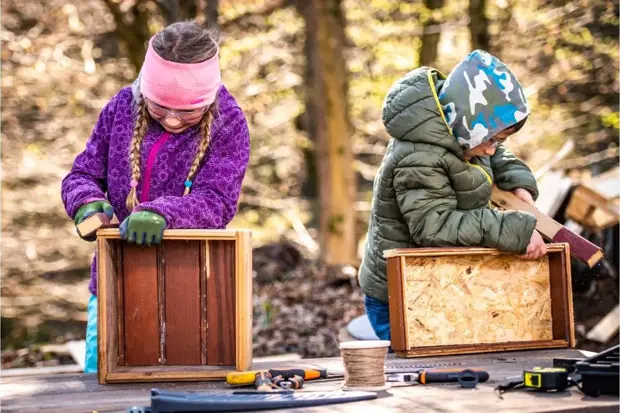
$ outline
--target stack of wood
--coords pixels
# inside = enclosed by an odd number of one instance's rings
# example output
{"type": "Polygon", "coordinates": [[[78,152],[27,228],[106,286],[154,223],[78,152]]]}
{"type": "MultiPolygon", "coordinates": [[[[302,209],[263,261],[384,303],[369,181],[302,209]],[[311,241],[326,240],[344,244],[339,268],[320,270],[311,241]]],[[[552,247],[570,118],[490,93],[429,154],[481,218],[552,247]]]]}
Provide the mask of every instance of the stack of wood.
{"type": "MultiPolygon", "coordinates": [[[[618,274],[618,227],[620,219],[620,168],[617,167],[600,175],[585,179],[573,179],[562,171],[546,171],[539,181],[540,197],[537,201],[538,209],[562,223],[573,231],[582,235],[602,247],[605,253],[605,258],[600,265],[591,270],[578,263],[573,262],[572,270],[574,282],[583,284],[583,298],[591,300],[594,306],[609,306],[604,304],[608,299],[601,296],[607,294],[617,294],[617,288],[613,291],[606,291],[605,287],[596,285],[607,281],[617,286],[618,274]]],[[[592,327],[588,328],[578,322],[577,330],[583,342],[588,341],[609,345],[618,337],[620,313],[616,297],[612,297],[616,305],[592,327]]],[[[576,320],[582,315],[576,307],[576,320]]]]}

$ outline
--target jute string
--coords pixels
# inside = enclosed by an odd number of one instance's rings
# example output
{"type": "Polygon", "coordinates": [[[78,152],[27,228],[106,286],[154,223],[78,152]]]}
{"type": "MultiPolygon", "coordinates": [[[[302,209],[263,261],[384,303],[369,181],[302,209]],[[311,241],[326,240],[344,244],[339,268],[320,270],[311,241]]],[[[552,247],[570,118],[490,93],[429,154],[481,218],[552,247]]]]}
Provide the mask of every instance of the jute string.
{"type": "Polygon", "coordinates": [[[387,347],[378,347],[376,348],[341,348],[341,355],[343,359],[345,371],[345,389],[358,390],[364,389],[382,388],[386,387],[384,365],[387,352],[387,347]]]}

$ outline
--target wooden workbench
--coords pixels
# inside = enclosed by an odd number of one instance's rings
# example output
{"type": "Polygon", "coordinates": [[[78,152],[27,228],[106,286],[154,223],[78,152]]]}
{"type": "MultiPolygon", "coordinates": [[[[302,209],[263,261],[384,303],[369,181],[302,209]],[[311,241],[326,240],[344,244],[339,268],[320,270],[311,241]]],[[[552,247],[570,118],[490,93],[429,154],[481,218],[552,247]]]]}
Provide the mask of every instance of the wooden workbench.
{"type": "MultiPolygon", "coordinates": [[[[539,366],[551,367],[553,357],[584,357],[577,350],[544,350],[414,359],[399,359],[389,356],[385,366],[412,367],[421,366],[448,368],[482,367],[489,371],[491,379],[472,390],[461,388],[456,384],[430,386],[393,384],[391,389],[380,393],[376,400],[294,410],[299,412],[318,413],[328,412],[355,413],[370,411],[390,413],[422,411],[431,412],[491,412],[495,413],[510,412],[520,413],[537,412],[618,412],[620,405],[618,397],[607,396],[596,398],[585,397],[575,389],[557,394],[543,394],[524,390],[505,393],[501,401],[493,389],[509,377],[519,376],[523,369],[539,366]]],[[[228,391],[227,384],[220,382],[186,383],[124,384],[98,385],[95,374],[60,374],[48,376],[3,377],[0,386],[1,412],[60,412],[67,413],[90,412],[126,412],[128,407],[149,405],[149,390],[154,387],[171,390],[186,391],[228,391]]],[[[342,363],[340,358],[284,362],[256,362],[253,368],[316,366],[342,372],[342,363]]],[[[337,390],[341,385],[342,381],[328,381],[320,383],[308,383],[303,389],[320,391],[337,390]]]]}

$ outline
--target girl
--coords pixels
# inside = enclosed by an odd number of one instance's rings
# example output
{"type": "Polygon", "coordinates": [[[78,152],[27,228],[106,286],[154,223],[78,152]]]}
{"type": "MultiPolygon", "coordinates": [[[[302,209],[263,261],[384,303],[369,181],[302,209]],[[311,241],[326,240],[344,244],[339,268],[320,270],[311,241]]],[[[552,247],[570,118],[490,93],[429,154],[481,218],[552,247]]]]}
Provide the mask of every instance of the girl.
{"type": "Polygon", "coordinates": [[[396,248],[456,246],[482,246],[522,254],[526,258],[537,259],[546,253],[546,247],[540,235],[535,231],[536,219],[532,214],[516,211],[500,211],[489,208],[492,185],[496,184],[501,189],[513,192],[531,205],[538,194],[536,181],[529,168],[501,144],[522,127],[530,111],[521,86],[512,72],[498,59],[483,51],[471,52],[446,78],[433,68],[423,67],[408,73],[391,88],[384,103],[382,119],[391,138],[375,181],[370,223],[364,257],[360,270],[360,283],[365,295],[365,306],[371,326],[380,339],[390,340],[390,333],[386,265],[383,251],[396,248]]]}
{"type": "MultiPolygon", "coordinates": [[[[174,23],[151,38],[140,74],[132,86],[120,90],[103,109],[85,150],[77,157],[70,172],[62,182],[62,198],[67,212],[77,225],[93,213],[104,212],[111,218],[114,213],[121,222],[121,237],[128,242],[147,245],[161,242],[164,228],[189,228],[212,229],[225,228],[236,213],[238,197],[249,159],[249,132],[245,116],[235,100],[221,82],[218,46],[211,33],[194,22],[174,23]]],[[[97,372],[97,278],[95,257],[92,264],[89,292],[85,372],[97,372]]]]}

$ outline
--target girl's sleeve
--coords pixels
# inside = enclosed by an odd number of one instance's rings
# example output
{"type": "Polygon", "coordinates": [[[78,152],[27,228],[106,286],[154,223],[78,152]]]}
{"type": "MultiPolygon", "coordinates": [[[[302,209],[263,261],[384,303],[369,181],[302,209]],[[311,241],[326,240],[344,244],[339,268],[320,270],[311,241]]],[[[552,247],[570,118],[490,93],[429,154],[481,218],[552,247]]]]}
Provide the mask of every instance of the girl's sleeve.
{"type": "Polygon", "coordinates": [[[214,134],[206,156],[206,160],[195,177],[190,194],[183,196],[164,196],[151,201],[139,204],[135,211],[146,210],[154,212],[164,217],[167,222],[167,228],[182,229],[218,229],[225,228],[235,215],[243,181],[249,161],[250,147],[249,131],[246,119],[241,109],[236,108],[222,114],[218,121],[221,125],[214,134]]]}
{"type": "Polygon", "coordinates": [[[107,184],[106,180],[109,151],[110,135],[117,105],[118,94],[103,108],[84,150],[77,156],[68,175],[63,180],[61,184],[61,197],[68,215],[73,219],[80,207],[89,202],[106,199],[107,184]]]}

